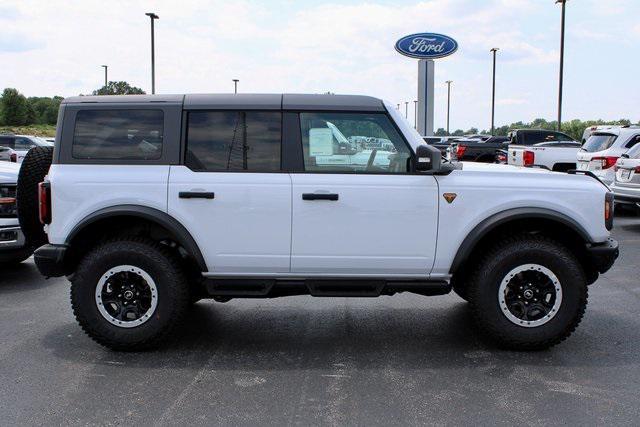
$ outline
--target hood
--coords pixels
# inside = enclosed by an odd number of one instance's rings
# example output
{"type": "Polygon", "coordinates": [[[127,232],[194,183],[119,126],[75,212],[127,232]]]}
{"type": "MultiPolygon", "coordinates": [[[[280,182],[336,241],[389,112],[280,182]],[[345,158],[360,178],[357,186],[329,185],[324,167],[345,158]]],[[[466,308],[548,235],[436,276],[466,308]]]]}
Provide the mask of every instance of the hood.
{"type": "Polygon", "coordinates": [[[487,163],[469,162],[459,162],[462,166],[462,170],[468,171],[512,173],[541,174],[548,174],[553,172],[543,168],[536,168],[511,165],[487,163]]]}
{"type": "Polygon", "coordinates": [[[18,174],[20,169],[20,164],[4,161],[0,161],[0,183],[16,183],[18,178],[18,174]]]}

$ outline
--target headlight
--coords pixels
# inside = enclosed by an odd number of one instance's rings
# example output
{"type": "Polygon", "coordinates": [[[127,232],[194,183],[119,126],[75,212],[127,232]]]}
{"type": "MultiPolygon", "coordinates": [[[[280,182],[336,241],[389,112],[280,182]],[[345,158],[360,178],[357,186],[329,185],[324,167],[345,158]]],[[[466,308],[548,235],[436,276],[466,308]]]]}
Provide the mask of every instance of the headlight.
{"type": "Polygon", "coordinates": [[[16,191],[16,185],[0,185],[0,217],[6,218],[9,217],[17,217],[16,191]]]}

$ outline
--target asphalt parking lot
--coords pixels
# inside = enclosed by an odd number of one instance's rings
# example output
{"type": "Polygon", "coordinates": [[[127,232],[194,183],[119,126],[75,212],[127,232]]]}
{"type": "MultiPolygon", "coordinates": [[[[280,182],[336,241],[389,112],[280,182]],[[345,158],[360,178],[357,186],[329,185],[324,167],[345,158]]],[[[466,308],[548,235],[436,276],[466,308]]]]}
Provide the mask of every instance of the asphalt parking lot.
{"type": "Polygon", "coordinates": [[[179,339],[159,351],[133,354],[117,353],[100,347],[83,334],[73,318],[69,302],[68,282],[64,279],[43,280],[31,260],[0,276],[0,425],[27,424],[128,424],[149,425],[181,424],[266,425],[396,425],[405,424],[638,425],[640,418],[640,216],[617,217],[613,235],[621,243],[621,255],[615,267],[591,287],[588,311],[580,327],[568,341],[545,352],[522,353],[497,350],[481,340],[473,326],[465,303],[453,294],[429,298],[409,294],[375,299],[337,299],[294,297],[271,300],[235,300],[225,304],[208,301],[197,303],[179,339]]]}

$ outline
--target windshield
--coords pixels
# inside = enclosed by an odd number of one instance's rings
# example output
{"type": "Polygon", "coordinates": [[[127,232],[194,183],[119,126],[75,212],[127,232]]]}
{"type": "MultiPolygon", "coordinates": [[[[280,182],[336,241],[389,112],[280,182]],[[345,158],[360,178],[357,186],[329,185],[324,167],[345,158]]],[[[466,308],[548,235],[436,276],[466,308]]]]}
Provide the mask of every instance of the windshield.
{"type": "Polygon", "coordinates": [[[426,144],[420,135],[414,128],[404,117],[396,108],[389,103],[385,101],[384,103],[385,107],[395,123],[400,129],[402,133],[405,137],[407,141],[412,147],[415,152],[417,146],[426,144]]]}
{"type": "Polygon", "coordinates": [[[589,152],[597,152],[605,150],[612,146],[613,142],[616,140],[617,136],[613,134],[597,133],[599,134],[592,134],[587,140],[583,146],[583,150],[589,152]]]}

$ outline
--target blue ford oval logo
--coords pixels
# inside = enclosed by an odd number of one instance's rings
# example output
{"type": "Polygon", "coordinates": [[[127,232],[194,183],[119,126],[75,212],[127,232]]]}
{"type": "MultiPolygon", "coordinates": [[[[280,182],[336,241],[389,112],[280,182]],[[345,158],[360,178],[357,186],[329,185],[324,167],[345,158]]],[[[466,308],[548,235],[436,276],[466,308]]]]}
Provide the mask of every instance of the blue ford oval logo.
{"type": "Polygon", "coordinates": [[[395,47],[397,51],[405,56],[422,59],[432,59],[445,57],[454,53],[458,47],[458,43],[450,37],[441,34],[431,33],[418,33],[403,37],[396,42],[395,47]]]}

